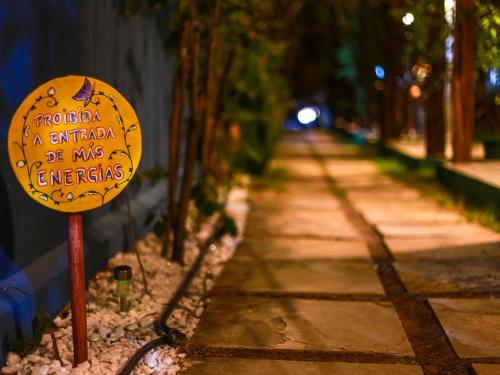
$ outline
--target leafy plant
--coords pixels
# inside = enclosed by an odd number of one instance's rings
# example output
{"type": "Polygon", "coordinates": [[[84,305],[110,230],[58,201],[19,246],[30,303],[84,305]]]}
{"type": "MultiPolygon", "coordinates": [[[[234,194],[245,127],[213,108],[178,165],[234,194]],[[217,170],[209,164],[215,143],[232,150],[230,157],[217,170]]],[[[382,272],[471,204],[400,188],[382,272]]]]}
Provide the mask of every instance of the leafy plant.
{"type": "Polygon", "coordinates": [[[191,197],[197,209],[206,217],[210,217],[217,212],[219,212],[224,208],[218,201],[218,194],[216,186],[209,180],[203,180],[194,184],[191,190],[191,197]]]}
{"type": "Polygon", "coordinates": [[[37,313],[34,317],[32,323],[32,340],[22,340],[16,339],[12,340],[9,344],[10,350],[24,356],[36,349],[40,345],[42,340],[43,334],[48,333],[53,330],[55,327],[51,318],[47,313],[37,313]]]}
{"type": "MultiPolygon", "coordinates": [[[[289,104],[287,87],[281,71],[283,54],[286,48],[283,25],[273,4],[256,0],[178,0],[176,4],[176,17],[164,17],[160,22],[170,22],[162,28],[171,30],[164,43],[168,52],[175,54],[177,58],[176,74],[172,84],[172,116],[169,122],[169,179],[168,198],[147,217],[146,223],[153,226],[154,232],[165,237],[162,254],[166,255],[171,252],[173,260],[182,263],[189,203],[191,199],[203,216],[208,217],[220,213],[222,226],[227,233],[237,233],[235,223],[225,212],[218,195],[218,189],[232,178],[235,170],[262,174],[270,158],[289,104]],[[236,124],[240,135],[238,148],[231,144],[235,127],[229,124],[236,124]],[[190,116],[187,124],[181,123],[188,108],[190,116]]],[[[124,0],[124,14],[130,18],[147,9],[157,10],[167,6],[168,0],[124,0]]],[[[134,183],[140,187],[143,180],[157,180],[166,175],[160,167],[149,174],[143,172],[134,183]]]]}
{"type": "Polygon", "coordinates": [[[500,8],[492,3],[481,1],[476,1],[477,13],[477,54],[476,58],[478,67],[484,71],[494,68],[495,69],[500,69],[500,8]]]}
{"type": "Polygon", "coordinates": [[[148,182],[150,186],[154,186],[158,183],[163,179],[169,177],[169,172],[166,167],[158,163],[153,166],[153,167],[136,172],[129,185],[133,190],[138,191],[142,188],[144,182],[148,182]]]}
{"type": "Polygon", "coordinates": [[[215,238],[219,238],[227,234],[234,237],[238,235],[238,229],[236,224],[233,218],[228,215],[226,214],[228,213],[223,212],[220,219],[220,225],[217,231],[214,236],[215,238]]]}
{"type": "Polygon", "coordinates": [[[233,218],[227,214],[224,205],[220,203],[219,195],[215,184],[209,180],[198,181],[193,187],[191,192],[191,196],[197,209],[206,217],[210,217],[217,213],[220,214],[219,225],[213,237],[219,238],[226,234],[233,236],[237,236],[238,230],[235,222],[233,218]]]}

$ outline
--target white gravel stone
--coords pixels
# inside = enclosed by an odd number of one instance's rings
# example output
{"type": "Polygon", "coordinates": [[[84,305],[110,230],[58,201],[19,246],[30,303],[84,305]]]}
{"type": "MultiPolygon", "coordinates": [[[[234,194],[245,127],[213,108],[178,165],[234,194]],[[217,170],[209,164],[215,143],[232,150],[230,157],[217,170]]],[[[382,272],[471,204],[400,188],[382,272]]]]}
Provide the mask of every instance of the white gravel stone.
{"type": "Polygon", "coordinates": [[[61,317],[57,316],[53,321],[56,326],[60,328],[68,327],[71,323],[71,319],[69,315],[67,318],[62,319],[61,317]]]}
{"type": "Polygon", "coordinates": [[[21,361],[21,357],[17,354],[12,352],[9,352],[7,356],[6,362],[7,366],[11,366],[20,362],[21,361]]]}
{"type": "Polygon", "coordinates": [[[91,333],[88,337],[89,341],[96,342],[100,340],[101,338],[101,336],[97,333],[91,333]]]}
{"type": "Polygon", "coordinates": [[[154,320],[154,317],[152,316],[147,316],[141,320],[139,324],[141,327],[145,327],[151,324],[153,324],[154,320]]]}
{"type": "Polygon", "coordinates": [[[47,375],[49,370],[49,367],[46,365],[41,365],[43,366],[38,366],[32,369],[31,375],[47,375]]]}
{"type": "Polygon", "coordinates": [[[167,375],[174,375],[178,373],[181,369],[179,365],[175,365],[170,367],[167,369],[167,375]]]}
{"type": "Polygon", "coordinates": [[[29,354],[27,357],[27,359],[28,361],[36,364],[42,361],[42,357],[41,357],[38,355],[33,354],[29,354]]]}
{"type": "Polygon", "coordinates": [[[106,338],[111,332],[111,330],[110,329],[106,327],[101,326],[98,328],[98,332],[102,339],[106,338]]]}
{"type": "Polygon", "coordinates": [[[147,366],[151,368],[155,368],[157,365],[157,357],[158,355],[156,351],[149,351],[144,357],[144,362],[147,366]]]}
{"type": "Polygon", "coordinates": [[[42,347],[43,346],[47,346],[52,343],[51,335],[49,334],[43,334],[41,342],[42,347]]]}
{"type": "Polygon", "coordinates": [[[15,365],[7,366],[3,367],[1,371],[1,374],[6,375],[16,374],[18,372],[19,366],[18,364],[13,364],[15,365]]]}

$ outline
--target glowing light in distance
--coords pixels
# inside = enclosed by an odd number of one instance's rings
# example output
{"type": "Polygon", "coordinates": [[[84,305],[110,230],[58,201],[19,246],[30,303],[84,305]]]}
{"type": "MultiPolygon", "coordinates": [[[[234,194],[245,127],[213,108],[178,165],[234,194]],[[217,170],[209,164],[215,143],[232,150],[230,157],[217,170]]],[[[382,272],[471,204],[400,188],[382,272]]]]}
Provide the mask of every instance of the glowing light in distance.
{"type": "Polygon", "coordinates": [[[305,125],[309,124],[313,122],[317,119],[319,114],[319,110],[313,107],[305,107],[298,111],[297,116],[298,121],[302,124],[305,125]]]}
{"type": "Polygon", "coordinates": [[[497,86],[500,82],[500,74],[499,70],[493,69],[492,68],[489,72],[488,76],[490,84],[493,86],[497,86]]]}
{"type": "Polygon", "coordinates": [[[379,79],[384,79],[385,75],[385,72],[382,66],[378,65],[376,65],[374,69],[376,77],[379,79]]]}
{"type": "Polygon", "coordinates": [[[409,12],[407,12],[402,18],[402,22],[407,26],[411,25],[414,21],[415,19],[413,14],[409,12]]]}
{"type": "Polygon", "coordinates": [[[421,95],[421,90],[419,86],[414,84],[414,85],[411,86],[409,92],[410,90],[410,95],[414,98],[419,98],[421,95]]]}
{"type": "Polygon", "coordinates": [[[455,22],[456,5],[456,1],[454,0],[446,0],[444,1],[445,19],[446,21],[450,27],[454,27],[453,26],[455,22]]]}
{"type": "Polygon", "coordinates": [[[452,35],[450,35],[446,38],[445,43],[445,57],[447,62],[450,63],[453,61],[453,50],[454,36],[452,35]]]}

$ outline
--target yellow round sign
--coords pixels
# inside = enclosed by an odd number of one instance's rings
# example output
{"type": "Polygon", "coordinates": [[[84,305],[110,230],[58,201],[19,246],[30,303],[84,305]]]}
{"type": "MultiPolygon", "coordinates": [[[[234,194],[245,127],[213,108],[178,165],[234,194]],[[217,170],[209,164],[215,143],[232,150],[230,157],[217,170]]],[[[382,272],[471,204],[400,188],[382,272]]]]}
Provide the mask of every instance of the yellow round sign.
{"type": "Polygon", "coordinates": [[[132,178],[138,166],[141,155],[141,135],[139,122],[133,108],[121,94],[109,85],[94,78],[79,76],[65,76],[45,83],[30,93],[17,110],[11,122],[8,135],[8,149],[11,164],[17,178],[26,192],[39,203],[56,210],[67,212],[79,212],[99,207],[116,197],[132,178]]]}

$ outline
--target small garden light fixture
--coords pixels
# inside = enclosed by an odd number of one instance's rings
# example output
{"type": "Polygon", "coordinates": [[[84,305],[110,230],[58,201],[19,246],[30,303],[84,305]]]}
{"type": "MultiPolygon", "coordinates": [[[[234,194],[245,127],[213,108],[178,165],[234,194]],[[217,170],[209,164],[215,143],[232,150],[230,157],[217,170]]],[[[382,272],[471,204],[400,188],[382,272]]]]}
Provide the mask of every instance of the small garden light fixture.
{"type": "Polygon", "coordinates": [[[130,281],[132,277],[132,270],[130,266],[126,265],[120,265],[113,268],[113,275],[116,282],[116,293],[119,300],[120,311],[124,312],[128,310],[129,304],[127,299],[129,292],[130,281]]]}

